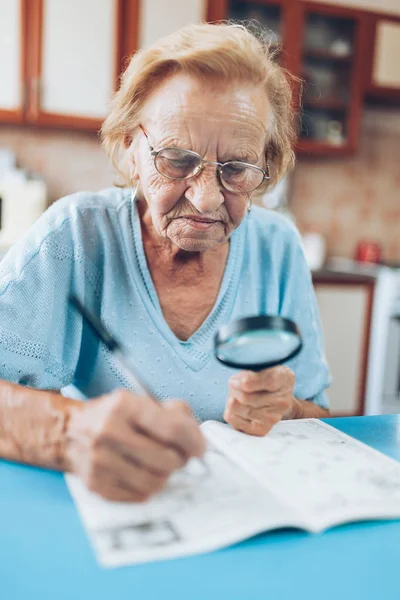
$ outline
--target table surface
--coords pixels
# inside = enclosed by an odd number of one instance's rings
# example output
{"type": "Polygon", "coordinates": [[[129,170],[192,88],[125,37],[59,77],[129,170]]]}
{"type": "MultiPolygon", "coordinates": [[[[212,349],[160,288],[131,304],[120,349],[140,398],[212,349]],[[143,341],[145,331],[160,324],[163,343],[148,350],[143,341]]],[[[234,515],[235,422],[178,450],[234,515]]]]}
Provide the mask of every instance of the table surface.
{"type": "MultiPolygon", "coordinates": [[[[204,555],[150,564],[106,570],[98,567],[61,474],[0,461],[0,599],[5,600],[94,600],[149,599],[200,600],[225,599],[314,600],[347,600],[400,600],[399,558],[400,554],[400,521],[357,523],[341,526],[318,536],[295,530],[286,530],[263,534],[224,550],[204,555]]],[[[327,419],[328,423],[400,461],[400,415],[327,419]]]]}

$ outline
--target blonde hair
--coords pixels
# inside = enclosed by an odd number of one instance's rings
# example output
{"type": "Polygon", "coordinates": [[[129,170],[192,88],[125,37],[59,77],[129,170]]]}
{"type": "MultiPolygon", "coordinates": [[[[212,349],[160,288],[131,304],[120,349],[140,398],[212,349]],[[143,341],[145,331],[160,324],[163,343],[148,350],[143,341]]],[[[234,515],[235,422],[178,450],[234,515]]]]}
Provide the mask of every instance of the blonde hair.
{"type": "Polygon", "coordinates": [[[183,72],[204,78],[216,78],[220,81],[247,83],[265,88],[272,112],[272,117],[269,124],[269,136],[266,142],[265,153],[271,172],[270,186],[276,184],[294,164],[293,142],[295,137],[292,95],[288,74],[275,60],[275,53],[264,39],[262,32],[252,31],[238,23],[210,24],[204,23],[187,26],[159,41],[149,48],[139,50],[131,59],[121,79],[121,84],[112,101],[110,113],[104,122],[101,131],[103,145],[112,163],[122,177],[123,185],[130,185],[130,175],[127,166],[122,159],[127,137],[131,139],[139,124],[141,109],[156,85],[172,73],[183,72]]]}

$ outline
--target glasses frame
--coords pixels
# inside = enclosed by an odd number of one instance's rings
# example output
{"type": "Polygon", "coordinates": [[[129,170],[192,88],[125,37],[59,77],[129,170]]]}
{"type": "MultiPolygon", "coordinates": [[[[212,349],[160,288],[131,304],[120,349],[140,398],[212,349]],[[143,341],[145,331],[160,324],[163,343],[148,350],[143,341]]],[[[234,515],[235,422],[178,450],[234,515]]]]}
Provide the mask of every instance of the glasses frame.
{"type": "Polygon", "coordinates": [[[175,147],[163,147],[156,151],[151,144],[147,134],[141,125],[138,126],[144,135],[148,143],[149,149],[154,161],[154,166],[159,174],[169,180],[182,181],[191,179],[199,175],[204,169],[207,164],[216,166],[218,181],[223,188],[231,193],[241,194],[242,193],[251,193],[257,189],[267,180],[271,179],[269,163],[267,163],[265,170],[258,166],[253,164],[237,160],[221,163],[219,162],[206,160],[197,153],[193,151],[175,147]],[[200,162],[194,173],[185,177],[171,177],[159,171],[156,160],[158,155],[165,150],[176,150],[181,152],[185,152],[199,159],[200,162]],[[231,164],[240,164],[251,168],[256,169],[262,173],[263,177],[262,181],[255,187],[250,190],[246,190],[246,192],[234,191],[231,190],[226,187],[222,179],[222,170],[224,166],[231,164]]]}

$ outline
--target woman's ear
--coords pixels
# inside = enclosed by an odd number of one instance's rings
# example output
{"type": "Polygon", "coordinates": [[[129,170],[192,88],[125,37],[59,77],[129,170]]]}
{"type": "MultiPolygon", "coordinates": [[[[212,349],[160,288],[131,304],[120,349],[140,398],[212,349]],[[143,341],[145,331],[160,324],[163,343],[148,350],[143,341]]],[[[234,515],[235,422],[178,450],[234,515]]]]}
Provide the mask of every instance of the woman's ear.
{"type": "Polygon", "coordinates": [[[139,176],[135,163],[131,164],[130,173],[130,178],[132,183],[135,183],[139,181],[139,176]]]}
{"type": "Polygon", "coordinates": [[[134,156],[134,148],[132,144],[133,140],[133,136],[129,135],[130,134],[125,134],[123,139],[123,143],[125,151],[126,159],[129,171],[129,175],[131,183],[134,184],[138,182],[139,178],[138,172],[134,156]]]}
{"type": "Polygon", "coordinates": [[[123,141],[125,149],[128,149],[130,146],[132,142],[132,138],[133,139],[131,135],[125,134],[124,137],[123,141]]]}

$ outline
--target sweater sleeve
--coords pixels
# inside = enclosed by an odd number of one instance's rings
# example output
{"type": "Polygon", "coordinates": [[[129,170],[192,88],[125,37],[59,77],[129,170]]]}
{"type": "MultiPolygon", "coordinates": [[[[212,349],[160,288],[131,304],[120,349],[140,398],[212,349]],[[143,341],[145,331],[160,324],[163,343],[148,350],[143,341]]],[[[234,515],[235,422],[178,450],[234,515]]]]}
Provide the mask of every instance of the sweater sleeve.
{"type": "Polygon", "coordinates": [[[58,390],[72,382],[79,356],[82,324],[67,300],[72,290],[82,296],[84,292],[84,275],[83,260],[75,246],[70,215],[59,205],[49,209],[39,220],[22,240],[17,243],[6,255],[0,264],[0,378],[31,387],[58,390]]]}
{"type": "Polygon", "coordinates": [[[323,408],[329,408],[329,403],[325,391],[332,381],[324,353],[322,333],[318,309],[310,272],[306,262],[299,235],[296,230],[291,228],[286,241],[283,257],[280,286],[280,314],[295,321],[302,333],[303,346],[300,354],[287,364],[295,372],[296,378],[295,396],[300,399],[312,401],[323,408]]]}

